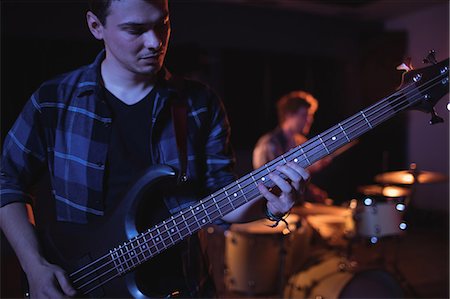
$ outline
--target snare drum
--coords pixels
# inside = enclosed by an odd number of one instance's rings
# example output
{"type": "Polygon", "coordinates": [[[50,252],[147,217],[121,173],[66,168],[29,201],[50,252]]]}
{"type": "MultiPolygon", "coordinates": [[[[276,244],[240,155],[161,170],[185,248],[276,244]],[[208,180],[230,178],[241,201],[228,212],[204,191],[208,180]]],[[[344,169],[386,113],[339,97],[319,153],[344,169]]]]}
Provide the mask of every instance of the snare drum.
{"type": "Polygon", "coordinates": [[[349,261],[332,253],[328,253],[311,262],[309,267],[291,277],[288,282],[284,290],[284,298],[310,298],[314,299],[331,298],[399,298],[403,297],[403,291],[399,284],[389,273],[382,270],[376,269],[361,271],[356,271],[349,261]]]}
{"type": "Polygon", "coordinates": [[[228,290],[253,294],[274,294],[279,292],[284,279],[299,270],[306,259],[309,249],[312,232],[306,221],[295,214],[291,214],[286,219],[289,229],[281,222],[275,228],[269,227],[274,223],[265,219],[243,224],[233,224],[225,234],[225,262],[226,266],[225,283],[228,290]]]}

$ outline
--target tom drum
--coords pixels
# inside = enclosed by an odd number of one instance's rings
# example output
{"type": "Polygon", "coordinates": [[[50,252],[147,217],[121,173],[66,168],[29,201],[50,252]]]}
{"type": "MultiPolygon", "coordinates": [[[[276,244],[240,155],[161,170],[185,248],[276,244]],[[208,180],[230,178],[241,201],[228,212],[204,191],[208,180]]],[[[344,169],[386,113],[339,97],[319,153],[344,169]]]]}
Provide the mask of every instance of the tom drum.
{"type": "Polygon", "coordinates": [[[304,219],[294,214],[287,216],[288,228],[282,222],[275,228],[269,227],[273,223],[265,219],[243,224],[233,224],[225,234],[225,262],[226,266],[225,283],[228,290],[253,294],[274,294],[282,290],[283,281],[293,273],[299,270],[306,259],[309,248],[312,231],[304,219]]]}

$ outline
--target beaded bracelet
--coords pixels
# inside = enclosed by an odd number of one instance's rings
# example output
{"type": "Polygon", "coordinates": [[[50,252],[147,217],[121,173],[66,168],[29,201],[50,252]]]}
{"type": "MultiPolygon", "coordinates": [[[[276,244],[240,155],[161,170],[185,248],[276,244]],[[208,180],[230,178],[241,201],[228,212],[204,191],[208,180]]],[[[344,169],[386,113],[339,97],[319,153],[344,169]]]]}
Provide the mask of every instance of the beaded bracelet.
{"type": "Polygon", "coordinates": [[[280,221],[285,223],[285,224],[288,229],[288,224],[286,220],[285,219],[289,214],[289,212],[286,213],[281,216],[277,216],[271,213],[267,207],[267,205],[264,205],[264,211],[266,218],[270,220],[276,222],[272,225],[269,226],[272,227],[277,227],[280,221]]]}

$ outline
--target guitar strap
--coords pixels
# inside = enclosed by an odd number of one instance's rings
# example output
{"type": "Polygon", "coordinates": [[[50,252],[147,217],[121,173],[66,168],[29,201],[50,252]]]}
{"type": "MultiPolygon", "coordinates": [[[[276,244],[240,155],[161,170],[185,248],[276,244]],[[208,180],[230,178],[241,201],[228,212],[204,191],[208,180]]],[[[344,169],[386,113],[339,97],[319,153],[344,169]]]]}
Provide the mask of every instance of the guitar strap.
{"type": "Polygon", "coordinates": [[[174,76],[173,76],[172,80],[178,92],[176,98],[172,98],[171,105],[172,116],[178,152],[179,161],[180,167],[180,172],[178,178],[178,183],[183,183],[187,181],[187,100],[184,91],[182,81],[184,79],[174,76]]]}

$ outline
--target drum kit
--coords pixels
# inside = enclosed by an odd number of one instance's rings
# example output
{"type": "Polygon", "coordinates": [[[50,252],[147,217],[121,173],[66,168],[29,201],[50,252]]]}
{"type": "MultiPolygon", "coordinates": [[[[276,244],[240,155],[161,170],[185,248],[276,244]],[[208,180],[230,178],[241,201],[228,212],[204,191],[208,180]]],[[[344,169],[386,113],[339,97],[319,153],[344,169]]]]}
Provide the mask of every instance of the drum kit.
{"type": "Polygon", "coordinates": [[[272,296],[288,298],[340,298],[357,297],[398,298],[404,296],[405,287],[401,287],[398,273],[392,273],[383,268],[373,268],[361,267],[350,255],[352,244],[359,240],[365,240],[369,244],[381,243],[390,237],[397,237],[403,235],[407,226],[404,216],[413,195],[415,184],[424,184],[442,182],[449,179],[444,175],[439,173],[424,171],[417,171],[413,163],[409,170],[382,173],[376,176],[375,181],[379,184],[360,186],[357,191],[363,196],[359,199],[354,199],[341,206],[307,203],[299,207],[295,206],[286,220],[288,224],[272,228],[267,219],[244,224],[233,224],[229,230],[225,232],[225,284],[228,291],[251,296],[272,296]]]}

